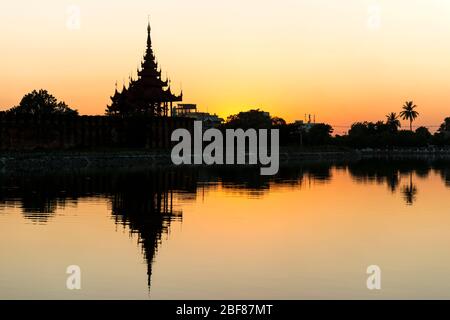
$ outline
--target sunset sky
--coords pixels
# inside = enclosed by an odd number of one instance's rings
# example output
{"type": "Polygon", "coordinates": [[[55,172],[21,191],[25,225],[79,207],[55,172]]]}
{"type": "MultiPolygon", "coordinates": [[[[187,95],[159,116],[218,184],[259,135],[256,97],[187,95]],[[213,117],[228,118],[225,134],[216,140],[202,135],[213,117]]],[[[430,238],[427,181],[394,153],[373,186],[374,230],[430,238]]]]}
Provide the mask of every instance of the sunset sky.
{"type": "Polygon", "coordinates": [[[177,93],[182,85],[186,103],[197,103],[200,109],[224,116],[251,108],[260,108],[291,121],[304,118],[305,113],[316,114],[318,121],[338,126],[345,126],[359,120],[380,120],[390,111],[399,112],[405,100],[414,100],[421,114],[417,125],[439,125],[450,112],[450,1],[440,0],[240,0],[215,1],[209,0],[69,0],[17,0],[3,4],[0,16],[1,40],[0,63],[0,111],[18,103],[24,94],[34,89],[44,88],[83,114],[103,114],[116,81],[122,86],[123,80],[135,74],[145,48],[147,16],[150,15],[154,49],[165,74],[166,70],[177,93]],[[80,7],[80,29],[73,24],[71,5],[80,7]]]}

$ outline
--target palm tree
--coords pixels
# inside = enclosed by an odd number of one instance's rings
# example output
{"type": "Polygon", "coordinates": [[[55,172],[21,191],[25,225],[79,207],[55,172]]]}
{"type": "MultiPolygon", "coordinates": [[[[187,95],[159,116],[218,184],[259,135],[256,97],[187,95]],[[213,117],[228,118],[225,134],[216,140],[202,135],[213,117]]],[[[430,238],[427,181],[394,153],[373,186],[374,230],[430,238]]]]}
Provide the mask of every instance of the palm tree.
{"type": "Polygon", "coordinates": [[[419,114],[415,109],[418,107],[412,102],[414,101],[407,101],[403,107],[403,111],[400,114],[403,120],[409,120],[410,122],[410,129],[412,132],[412,123],[419,115],[419,114]]]}
{"type": "Polygon", "coordinates": [[[387,120],[386,123],[392,130],[392,131],[396,132],[401,126],[401,124],[397,115],[395,112],[391,112],[390,114],[386,115],[387,120]]]}

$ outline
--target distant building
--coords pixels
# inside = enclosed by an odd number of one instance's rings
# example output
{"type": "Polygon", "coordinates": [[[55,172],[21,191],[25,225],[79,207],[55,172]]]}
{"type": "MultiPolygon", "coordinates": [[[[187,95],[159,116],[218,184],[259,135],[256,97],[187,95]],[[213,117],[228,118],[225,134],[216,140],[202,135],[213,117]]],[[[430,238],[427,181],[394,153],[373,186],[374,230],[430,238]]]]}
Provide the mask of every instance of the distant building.
{"type": "Polygon", "coordinates": [[[195,104],[179,104],[173,108],[172,111],[172,115],[174,116],[183,117],[188,115],[197,113],[197,105],[195,104]]]}
{"type": "Polygon", "coordinates": [[[299,131],[306,132],[306,133],[310,131],[310,129],[316,125],[316,115],[306,114],[305,115],[305,120],[300,120],[294,121],[294,125],[296,126],[299,131]]]}
{"type": "Polygon", "coordinates": [[[206,129],[216,127],[220,125],[224,120],[215,114],[211,114],[206,112],[198,112],[196,104],[179,104],[172,109],[172,115],[176,117],[185,117],[194,119],[198,121],[203,121],[203,128],[206,129]]]}
{"type": "Polygon", "coordinates": [[[316,125],[315,123],[308,122],[306,123],[302,120],[298,120],[294,122],[294,124],[297,128],[300,131],[308,133],[312,127],[316,125]]]}

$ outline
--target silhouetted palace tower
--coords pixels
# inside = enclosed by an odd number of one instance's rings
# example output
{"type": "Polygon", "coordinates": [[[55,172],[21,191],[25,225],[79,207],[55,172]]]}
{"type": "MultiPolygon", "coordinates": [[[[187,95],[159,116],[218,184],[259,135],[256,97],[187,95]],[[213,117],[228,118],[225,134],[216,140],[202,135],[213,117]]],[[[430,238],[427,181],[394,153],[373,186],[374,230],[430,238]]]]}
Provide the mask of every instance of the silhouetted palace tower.
{"type": "Polygon", "coordinates": [[[172,93],[169,79],[162,80],[161,71],[156,60],[152,47],[150,22],[148,26],[147,47],[140,71],[138,67],[138,78],[134,81],[130,76],[130,82],[127,89],[125,83],[122,92],[118,91],[116,86],[115,95],[111,97],[112,103],[107,108],[107,113],[111,115],[120,115],[124,116],[129,115],[143,114],[153,116],[168,116],[172,108],[172,103],[182,101],[183,96],[182,92],[178,96],[172,93]]]}

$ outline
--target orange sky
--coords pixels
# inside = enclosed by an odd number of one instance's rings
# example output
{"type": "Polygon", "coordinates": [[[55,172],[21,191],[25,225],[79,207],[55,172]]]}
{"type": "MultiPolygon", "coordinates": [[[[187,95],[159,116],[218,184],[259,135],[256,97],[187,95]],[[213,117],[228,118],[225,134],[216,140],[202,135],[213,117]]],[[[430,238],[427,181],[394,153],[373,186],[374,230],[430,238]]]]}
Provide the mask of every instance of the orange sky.
{"type": "Polygon", "coordinates": [[[4,5],[0,15],[1,40],[0,63],[0,109],[4,110],[18,103],[23,94],[34,89],[45,88],[84,114],[102,114],[117,81],[121,85],[136,69],[145,48],[147,13],[151,18],[154,48],[163,71],[167,71],[177,92],[182,84],[186,103],[198,103],[200,109],[224,116],[246,109],[258,107],[288,120],[303,119],[305,113],[316,113],[318,121],[325,121],[335,125],[347,125],[355,121],[383,119],[388,112],[399,110],[406,99],[414,100],[421,113],[417,125],[439,125],[450,112],[450,43],[450,2],[438,0],[283,0],[210,1],[206,0],[135,0],[131,1],[81,0],[68,1],[44,0],[40,1],[18,0],[4,5]],[[72,4],[80,7],[80,29],[67,28],[72,21],[67,9],[72,4]]]}

